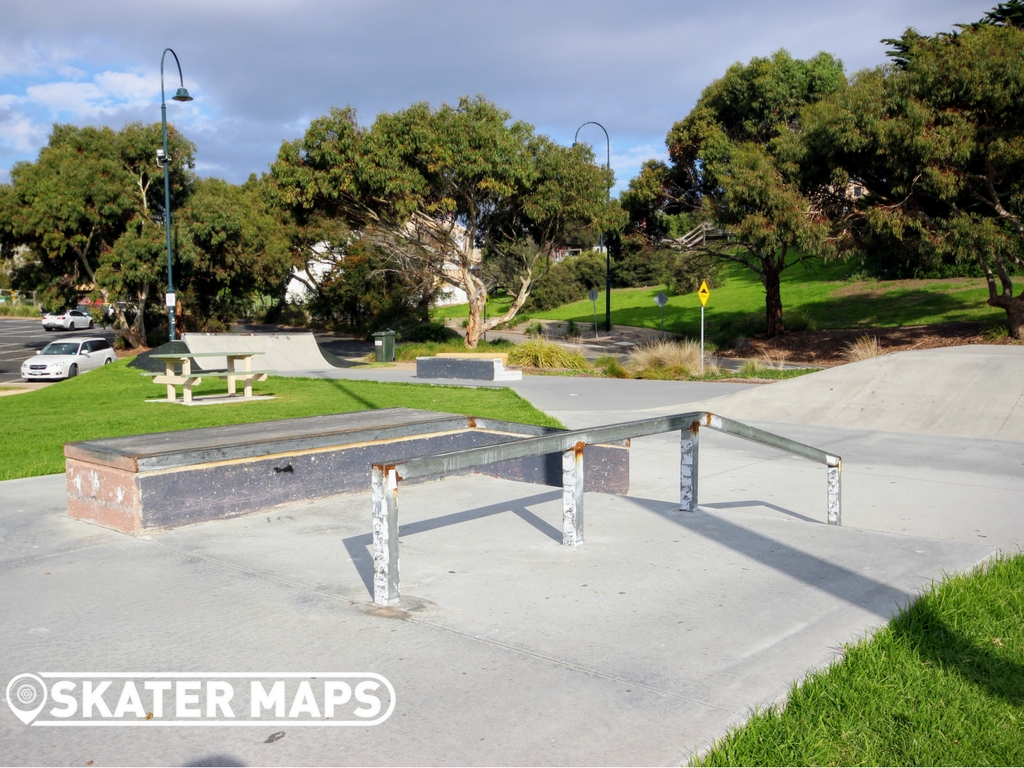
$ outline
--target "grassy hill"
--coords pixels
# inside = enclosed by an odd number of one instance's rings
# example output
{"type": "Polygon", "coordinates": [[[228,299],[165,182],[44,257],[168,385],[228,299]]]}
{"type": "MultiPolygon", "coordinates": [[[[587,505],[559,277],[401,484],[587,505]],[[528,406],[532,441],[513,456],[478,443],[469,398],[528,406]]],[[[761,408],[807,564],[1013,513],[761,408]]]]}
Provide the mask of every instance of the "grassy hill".
{"type": "MultiPolygon", "coordinates": [[[[822,263],[808,260],[782,273],[782,294],[785,324],[791,330],[893,327],[964,321],[1003,322],[1005,312],[986,306],[987,290],[983,277],[924,280],[876,280],[851,277],[852,264],[844,262],[822,263]]],[[[764,290],[754,272],[732,265],[725,270],[723,284],[712,290],[706,311],[706,334],[723,342],[736,335],[752,335],[764,331],[764,290]]],[[[661,316],[654,298],[663,286],[612,290],[612,320],[613,324],[660,329],[661,316]]],[[[693,337],[700,336],[700,303],[695,293],[670,296],[665,309],[665,330],[693,337]]],[[[544,312],[530,313],[531,318],[573,320],[579,323],[593,323],[593,305],[588,299],[544,312]]],[[[437,318],[466,317],[467,304],[437,309],[437,318]]],[[[508,306],[508,299],[498,298],[489,303],[489,314],[499,314],[508,306]]],[[[604,291],[597,302],[599,322],[604,320],[604,291]]]]}

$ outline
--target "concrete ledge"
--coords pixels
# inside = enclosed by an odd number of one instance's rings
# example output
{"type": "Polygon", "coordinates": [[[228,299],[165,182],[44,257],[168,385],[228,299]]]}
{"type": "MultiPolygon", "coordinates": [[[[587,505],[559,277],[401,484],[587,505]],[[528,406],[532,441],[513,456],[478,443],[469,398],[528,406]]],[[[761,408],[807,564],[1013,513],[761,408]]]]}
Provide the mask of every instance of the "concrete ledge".
{"type": "Polygon", "coordinates": [[[497,359],[501,360],[503,366],[508,366],[508,354],[495,352],[478,352],[474,353],[464,352],[441,352],[434,356],[441,358],[464,359],[497,359]]]}
{"type": "MultiPolygon", "coordinates": [[[[554,429],[433,412],[397,408],[374,411],[209,428],[65,444],[68,515],[134,535],[152,531],[267,511],[275,507],[370,490],[370,465],[561,432],[554,429]]],[[[624,495],[629,489],[629,449],[626,444],[587,446],[586,490],[624,495]]],[[[479,469],[480,474],[558,487],[563,484],[560,454],[499,462],[479,469]]]]}
{"type": "Polygon", "coordinates": [[[417,378],[432,379],[453,379],[495,381],[518,380],[522,379],[522,372],[505,370],[502,360],[497,356],[477,358],[453,357],[417,357],[416,365],[417,378]]]}

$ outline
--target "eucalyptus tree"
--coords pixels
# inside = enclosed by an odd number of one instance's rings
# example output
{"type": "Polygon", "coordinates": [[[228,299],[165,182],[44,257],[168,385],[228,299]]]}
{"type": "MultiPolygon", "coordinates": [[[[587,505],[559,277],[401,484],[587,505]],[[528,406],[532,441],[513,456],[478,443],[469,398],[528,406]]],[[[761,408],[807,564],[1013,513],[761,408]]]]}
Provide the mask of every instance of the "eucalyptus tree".
{"type": "Polygon", "coordinates": [[[818,168],[818,180],[838,190],[852,181],[866,191],[856,206],[832,199],[832,214],[853,243],[868,247],[880,241],[891,244],[909,260],[942,259],[976,263],[987,278],[989,305],[1005,310],[1011,336],[1024,339],[1024,289],[1014,295],[1014,277],[1024,270],[1024,52],[1024,4],[1018,0],[995,7],[982,21],[930,37],[909,30],[893,41],[893,64],[859,73],[850,88],[810,108],[804,115],[805,131],[802,139],[807,167],[818,168]]]}
{"type": "MultiPolygon", "coordinates": [[[[160,125],[130,124],[118,132],[110,129],[57,124],[35,162],[19,162],[11,170],[11,184],[4,190],[0,227],[8,244],[27,246],[39,260],[39,269],[33,273],[34,284],[27,287],[41,290],[46,303],[68,304],[84,291],[95,291],[118,307],[128,302],[136,308],[134,320],[122,319],[121,329],[133,344],[145,336],[139,319],[151,294],[152,268],[140,271],[134,261],[142,256],[138,240],[155,219],[162,221],[163,209],[162,189],[151,187],[152,178],[163,178],[153,150],[160,144],[160,125]],[[116,263],[104,265],[108,259],[129,251],[131,266],[123,269],[116,263]],[[127,233],[134,242],[117,247],[118,240],[127,233]]],[[[192,180],[190,168],[195,147],[173,128],[170,135],[172,189],[178,201],[186,197],[192,180]]],[[[153,260],[157,256],[150,252],[145,258],[153,260]]]]}
{"type": "Polygon", "coordinates": [[[847,86],[841,62],[825,52],[807,60],[796,60],[783,50],[769,57],[752,59],[749,64],[733,64],[723,77],[707,86],[692,111],[670,129],[666,139],[670,163],[647,162],[624,196],[623,203],[631,218],[629,233],[672,248],[703,252],[720,261],[735,263],[757,274],[765,289],[767,337],[784,332],[781,291],[781,273],[801,260],[831,252],[829,221],[814,203],[818,187],[807,182],[797,141],[801,128],[801,109],[847,86]],[[695,243],[667,237],[666,214],[694,211],[725,238],[695,243]]]}
{"type": "MultiPolygon", "coordinates": [[[[284,144],[271,173],[280,199],[300,222],[338,222],[367,240],[391,262],[387,268],[402,273],[424,292],[432,292],[441,283],[463,290],[470,300],[466,343],[474,348],[484,331],[513,318],[530,294],[539,260],[547,257],[561,240],[584,228],[615,223],[614,209],[605,199],[610,180],[586,146],[561,147],[483,98],[462,98],[457,106],[444,105],[434,110],[425,102],[379,117],[368,130],[359,126],[351,108],[314,120],[302,140],[284,144]],[[483,321],[483,310],[489,289],[500,284],[514,297],[507,313],[483,321]]],[[[305,247],[312,247],[312,238],[305,238],[305,247]]]]}

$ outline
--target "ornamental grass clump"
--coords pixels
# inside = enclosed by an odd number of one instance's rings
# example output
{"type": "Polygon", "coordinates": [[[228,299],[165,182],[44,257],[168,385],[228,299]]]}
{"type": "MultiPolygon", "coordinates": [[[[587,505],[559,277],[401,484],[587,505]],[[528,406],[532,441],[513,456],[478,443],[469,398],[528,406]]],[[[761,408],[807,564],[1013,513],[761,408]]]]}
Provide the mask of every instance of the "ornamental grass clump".
{"type": "Polygon", "coordinates": [[[626,367],[625,368],[617,357],[609,355],[600,357],[593,361],[593,366],[604,373],[607,377],[624,379],[633,377],[631,373],[626,367]]]}
{"type": "Polygon", "coordinates": [[[689,340],[678,342],[663,341],[651,343],[638,348],[630,353],[626,366],[639,378],[654,379],[686,379],[701,372],[701,351],[699,343],[689,340]]]}
{"type": "Polygon", "coordinates": [[[539,368],[549,368],[582,370],[588,368],[586,360],[579,351],[567,349],[557,344],[538,338],[534,338],[517,345],[509,352],[509,365],[539,368]]]}
{"type": "Polygon", "coordinates": [[[865,360],[876,357],[882,354],[881,350],[877,337],[870,337],[866,335],[862,335],[854,341],[847,344],[844,354],[844,358],[850,362],[855,362],[865,360]]]}

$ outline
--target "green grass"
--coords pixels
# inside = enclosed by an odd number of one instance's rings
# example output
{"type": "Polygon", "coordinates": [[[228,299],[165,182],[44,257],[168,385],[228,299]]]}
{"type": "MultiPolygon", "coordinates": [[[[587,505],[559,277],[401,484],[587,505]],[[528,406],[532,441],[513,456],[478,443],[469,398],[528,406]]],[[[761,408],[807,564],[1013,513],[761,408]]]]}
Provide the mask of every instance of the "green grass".
{"type": "MultiPolygon", "coordinates": [[[[277,396],[276,400],[193,407],[186,407],[165,402],[148,403],[144,400],[162,397],[166,390],[121,361],[82,376],[28,393],[0,398],[0,480],[64,472],[63,443],[108,437],[392,407],[404,407],[481,416],[548,426],[562,426],[558,421],[541,412],[507,388],[468,388],[343,380],[275,377],[254,385],[254,394],[277,396]]],[[[193,389],[195,395],[224,393],[224,382],[211,381],[193,389]]]]}
{"type": "Polygon", "coordinates": [[[0,302],[0,317],[35,318],[40,318],[40,309],[34,306],[21,304],[12,304],[8,302],[0,302]]]}
{"type": "MultiPolygon", "coordinates": [[[[809,259],[785,271],[781,280],[785,323],[793,330],[893,327],[960,321],[984,321],[994,323],[1005,320],[1005,312],[986,306],[988,291],[982,278],[910,281],[848,280],[853,265],[840,261],[824,264],[809,259]]],[[[734,336],[746,336],[764,331],[764,290],[756,274],[734,265],[725,268],[723,286],[712,289],[706,312],[706,334],[726,344],[734,336]]],[[[661,314],[653,298],[665,287],[612,290],[612,323],[619,325],[661,329],[661,314]]],[[[694,338],[700,335],[700,305],[696,293],[670,296],[665,309],[665,330],[694,338]]],[[[544,312],[531,312],[530,317],[593,324],[593,305],[588,299],[544,312]]],[[[457,305],[437,310],[439,317],[466,317],[469,305],[457,305]]],[[[496,313],[508,305],[500,297],[489,304],[489,312],[496,313]]],[[[597,307],[604,307],[603,290],[597,307]]]]}
{"type": "Polygon", "coordinates": [[[927,591],[871,638],[846,648],[843,660],[795,685],[784,708],[757,712],[745,725],[732,732],[695,764],[704,765],[1024,765],[1024,554],[994,560],[969,574],[952,576],[927,591]]]}

